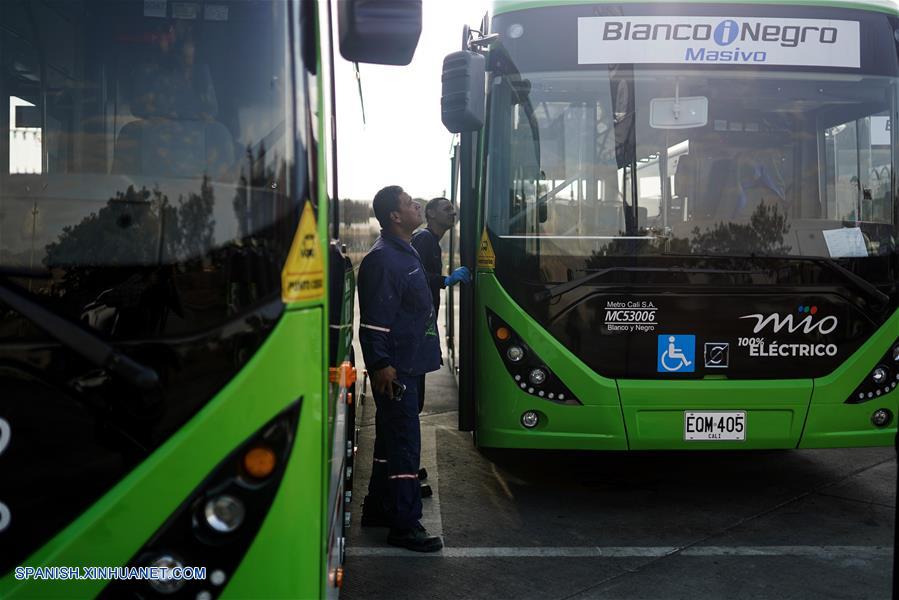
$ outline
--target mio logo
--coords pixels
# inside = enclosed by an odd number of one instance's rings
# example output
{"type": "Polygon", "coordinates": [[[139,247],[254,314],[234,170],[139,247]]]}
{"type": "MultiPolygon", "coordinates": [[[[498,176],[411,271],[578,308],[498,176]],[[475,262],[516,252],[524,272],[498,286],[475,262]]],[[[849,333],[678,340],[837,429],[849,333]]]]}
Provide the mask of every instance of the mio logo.
{"type": "Polygon", "coordinates": [[[800,306],[797,313],[802,316],[797,317],[793,314],[782,315],[777,313],[767,315],[761,314],[742,315],[739,319],[757,319],[752,333],[760,333],[770,325],[773,332],[778,333],[785,329],[792,334],[801,328],[803,333],[810,334],[817,330],[820,334],[828,334],[834,331],[838,325],[838,319],[834,316],[828,316],[815,320],[814,316],[818,311],[817,306],[800,306]]]}

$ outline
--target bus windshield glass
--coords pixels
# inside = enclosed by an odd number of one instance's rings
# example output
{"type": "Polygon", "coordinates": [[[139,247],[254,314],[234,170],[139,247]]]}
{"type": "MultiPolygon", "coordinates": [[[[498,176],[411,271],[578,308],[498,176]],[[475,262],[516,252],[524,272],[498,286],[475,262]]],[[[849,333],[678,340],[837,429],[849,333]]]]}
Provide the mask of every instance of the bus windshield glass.
{"type": "MultiPolygon", "coordinates": [[[[195,3],[89,0],[69,3],[9,0],[2,3],[2,93],[8,106],[3,117],[8,131],[0,157],[0,274],[39,272],[43,277],[15,280],[51,310],[115,339],[175,336],[210,329],[279,294],[281,268],[295,230],[299,207],[293,168],[305,169],[305,159],[294,160],[295,132],[302,138],[306,123],[292,123],[286,3],[275,1],[195,3]]],[[[0,337],[43,336],[31,323],[12,311],[3,314],[0,337]]]]}
{"type": "MultiPolygon", "coordinates": [[[[564,281],[568,272],[584,269],[599,257],[656,256],[660,255],[866,258],[896,253],[898,209],[894,184],[896,143],[891,125],[897,104],[897,74],[793,66],[766,69],[715,65],[598,64],[550,67],[551,59],[531,60],[522,43],[514,40],[493,50],[487,149],[487,225],[503,249],[527,256],[549,280],[564,281]]],[[[521,32],[515,29],[512,13],[500,29],[521,32]]],[[[888,62],[895,72],[895,52],[888,62]]]]}

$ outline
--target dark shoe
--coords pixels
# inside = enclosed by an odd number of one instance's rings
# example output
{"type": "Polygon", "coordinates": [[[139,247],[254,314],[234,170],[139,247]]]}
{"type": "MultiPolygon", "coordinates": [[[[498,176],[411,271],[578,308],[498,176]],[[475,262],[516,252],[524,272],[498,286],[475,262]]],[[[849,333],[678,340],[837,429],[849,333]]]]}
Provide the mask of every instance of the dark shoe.
{"type": "Polygon", "coordinates": [[[421,498],[429,498],[433,496],[433,490],[429,484],[423,483],[425,484],[420,484],[420,492],[421,498]]]}
{"type": "Polygon", "coordinates": [[[391,521],[390,516],[381,508],[379,503],[375,501],[369,501],[367,497],[363,502],[362,508],[361,527],[390,527],[391,521]]]}
{"type": "Polygon", "coordinates": [[[425,480],[428,478],[428,474],[426,468],[420,468],[418,472],[418,479],[421,481],[425,480]]]}
{"type": "Polygon", "coordinates": [[[443,546],[441,539],[436,536],[430,536],[422,525],[418,524],[415,527],[408,529],[391,528],[387,538],[387,542],[392,545],[401,547],[418,552],[435,552],[441,550],[443,546]]]}

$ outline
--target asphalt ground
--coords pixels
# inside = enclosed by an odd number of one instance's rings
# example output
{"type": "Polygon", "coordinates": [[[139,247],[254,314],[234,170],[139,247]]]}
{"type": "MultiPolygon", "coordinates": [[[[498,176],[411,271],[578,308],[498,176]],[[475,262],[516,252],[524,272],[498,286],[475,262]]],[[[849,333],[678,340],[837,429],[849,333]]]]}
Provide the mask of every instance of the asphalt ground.
{"type": "Polygon", "coordinates": [[[891,449],[804,450],[757,452],[586,452],[478,451],[469,434],[457,430],[456,381],[446,369],[428,375],[425,411],[422,415],[422,465],[428,469],[435,497],[424,500],[423,525],[443,538],[446,547],[438,554],[420,554],[386,545],[387,529],[360,527],[361,505],[370,473],[373,438],[374,401],[369,399],[363,409],[343,594],[344,599],[493,598],[632,598],[636,599],[753,598],[889,598],[891,594],[896,475],[895,452],[891,449]]]}

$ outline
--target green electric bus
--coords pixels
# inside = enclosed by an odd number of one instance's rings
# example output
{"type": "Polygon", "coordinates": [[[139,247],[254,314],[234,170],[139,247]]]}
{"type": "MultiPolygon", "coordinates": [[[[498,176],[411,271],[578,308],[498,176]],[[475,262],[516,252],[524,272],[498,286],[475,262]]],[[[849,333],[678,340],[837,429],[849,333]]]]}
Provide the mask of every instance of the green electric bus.
{"type": "Polygon", "coordinates": [[[461,134],[453,164],[461,226],[460,261],[478,270],[472,292],[453,290],[447,304],[460,306],[462,327],[451,328],[452,364],[460,369],[460,428],[473,430],[480,446],[573,449],[776,449],[891,445],[895,435],[899,372],[899,205],[896,114],[899,109],[899,4],[878,2],[500,2],[478,31],[465,30],[463,48],[444,60],[442,118],[449,131],[461,134]]]}
{"type": "Polygon", "coordinates": [[[355,373],[351,348],[354,283],[351,268],[335,240],[338,220],[333,69],[336,46],[348,61],[408,65],[421,32],[421,0],[320,2],[308,0],[6,0],[0,3],[0,88],[10,107],[2,112],[0,161],[0,597],[174,597],[206,600],[221,597],[311,598],[336,595],[342,579],[343,545],[353,448],[355,373]]]}

